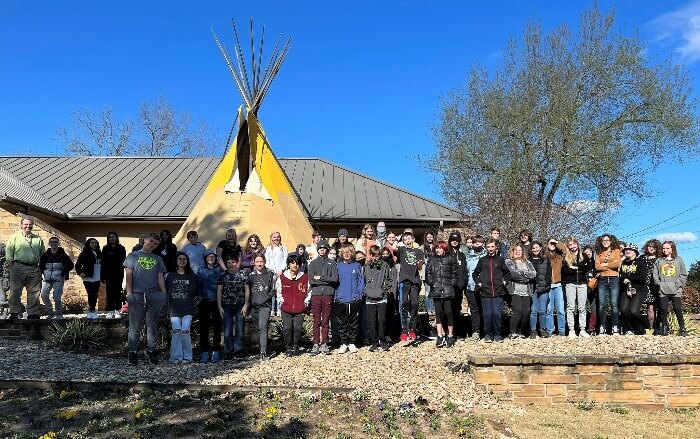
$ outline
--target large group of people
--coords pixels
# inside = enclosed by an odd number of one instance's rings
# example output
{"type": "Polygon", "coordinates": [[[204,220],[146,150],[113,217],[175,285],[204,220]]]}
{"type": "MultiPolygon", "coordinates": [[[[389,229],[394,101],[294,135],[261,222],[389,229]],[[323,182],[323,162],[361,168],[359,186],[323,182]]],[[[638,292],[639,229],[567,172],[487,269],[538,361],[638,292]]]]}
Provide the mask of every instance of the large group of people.
{"type": "Polygon", "coordinates": [[[411,228],[398,235],[381,223],[365,226],[352,244],[347,228],[340,229],[332,245],[316,230],[309,245],[300,244],[289,252],[279,232],[272,233],[266,246],[257,234],[250,234],[241,247],[235,228],[227,230],[215,249],[206,249],[195,230],[187,233],[187,244],[178,250],[168,229],[158,234],[142,234],[139,242],[128,255],[117,234],[110,232],[102,249],[97,239],[90,238],[74,264],[53,236],[47,250],[41,238],[32,232],[33,219],[23,218],[20,229],[6,244],[10,319],[19,318],[21,291],[27,289],[27,319],[39,319],[39,295],[49,318],[62,318],[61,296],[64,282],[73,268],[82,279],[88,296],[88,319],[97,319],[97,300],[100,283],[105,284],[107,318],[119,318],[124,298],[128,306],[129,330],[129,363],[138,365],[137,349],[142,325],[146,325],[148,359],[157,364],[156,348],[159,318],[166,303],[171,322],[172,336],[169,362],[178,363],[193,362],[191,324],[197,310],[201,364],[244,355],[244,318],[251,316],[262,361],[268,360],[268,327],[271,316],[281,316],[286,356],[300,355],[304,319],[312,314],[312,355],[330,354],[333,346],[339,354],[358,352],[358,346],[367,345],[371,352],[388,350],[392,342],[415,343],[421,336],[417,330],[420,293],[424,291],[424,306],[432,322],[437,348],[452,348],[459,334],[474,341],[503,342],[505,334],[510,339],[564,336],[572,338],[611,335],[669,335],[668,314],[672,306],[681,336],[687,335],[680,300],[688,273],[673,241],[648,240],[640,251],[636,244],[619,242],[611,233],[598,237],[593,246],[583,246],[574,238],[537,240],[525,229],[510,247],[500,239],[500,229],[492,228],[487,237],[476,235],[463,238],[459,230],[446,233],[428,229],[419,245],[411,228]],[[511,308],[509,327],[503,331],[504,307],[511,308]],[[471,325],[460,314],[465,309],[471,325]]]}

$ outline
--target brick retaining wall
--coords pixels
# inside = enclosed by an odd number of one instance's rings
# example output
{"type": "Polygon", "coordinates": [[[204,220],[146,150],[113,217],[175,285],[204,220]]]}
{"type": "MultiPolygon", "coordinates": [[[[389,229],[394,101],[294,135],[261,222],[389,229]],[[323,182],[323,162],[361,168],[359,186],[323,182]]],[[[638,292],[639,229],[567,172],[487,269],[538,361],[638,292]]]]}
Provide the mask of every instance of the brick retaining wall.
{"type": "Polygon", "coordinates": [[[541,404],[581,402],[607,403],[645,409],[655,409],[669,407],[697,407],[700,403],[700,355],[632,356],[591,356],[565,357],[547,356],[497,357],[470,357],[468,364],[477,386],[512,402],[541,404]]]}

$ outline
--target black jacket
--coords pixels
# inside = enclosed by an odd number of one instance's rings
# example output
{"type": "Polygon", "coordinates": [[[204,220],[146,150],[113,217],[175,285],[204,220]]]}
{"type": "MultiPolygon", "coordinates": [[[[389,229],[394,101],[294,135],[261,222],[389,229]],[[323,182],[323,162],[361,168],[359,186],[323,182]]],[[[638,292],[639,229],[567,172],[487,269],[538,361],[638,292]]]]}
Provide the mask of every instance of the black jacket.
{"type": "Polygon", "coordinates": [[[561,271],[562,281],[563,285],[570,284],[580,285],[587,283],[588,278],[587,273],[594,268],[594,262],[588,256],[584,255],[582,260],[579,261],[574,264],[574,268],[570,268],[565,258],[563,259],[561,271]]]}
{"type": "Polygon", "coordinates": [[[450,248],[447,255],[453,255],[456,259],[457,265],[456,288],[460,294],[466,288],[468,280],[468,273],[467,260],[465,254],[461,252],[458,248],[450,248]]]}
{"type": "Polygon", "coordinates": [[[434,255],[429,258],[426,266],[425,279],[426,283],[431,287],[428,295],[432,298],[436,298],[440,299],[447,298],[454,298],[456,293],[455,288],[457,287],[459,266],[455,253],[441,256],[434,255]]]}
{"type": "Polygon", "coordinates": [[[76,273],[80,274],[84,274],[85,277],[92,277],[94,273],[94,266],[96,262],[101,259],[101,253],[100,249],[96,250],[97,256],[96,258],[92,250],[88,248],[83,250],[80,254],[75,264],[75,269],[76,273]]]}
{"type": "Polygon", "coordinates": [[[156,248],[153,253],[161,257],[165,265],[168,272],[172,272],[176,270],[176,259],[177,247],[172,243],[165,244],[161,242],[156,248]]]}
{"type": "Polygon", "coordinates": [[[74,264],[66,253],[62,247],[58,247],[56,254],[53,254],[50,249],[45,252],[40,258],[39,265],[43,274],[45,271],[48,263],[58,263],[62,264],[63,268],[63,275],[65,280],[69,280],[69,272],[74,268],[74,264]]]}
{"type": "Polygon", "coordinates": [[[101,281],[112,280],[116,282],[121,282],[124,277],[124,271],[123,264],[126,258],[126,249],[120,243],[113,247],[107,244],[102,249],[101,281]]]}
{"type": "Polygon", "coordinates": [[[636,289],[636,294],[643,294],[645,297],[648,291],[646,282],[647,276],[647,271],[646,262],[640,258],[630,261],[624,258],[620,267],[620,288],[622,292],[626,293],[630,286],[636,289]],[[624,281],[626,278],[631,282],[625,285],[624,281]]]}
{"type": "Polygon", "coordinates": [[[250,298],[252,306],[271,306],[271,299],[275,293],[276,277],[275,272],[266,268],[263,271],[259,273],[255,270],[251,272],[248,278],[249,282],[251,298],[250,298]]]}
{"type": "Polygon", "coordinates": [[[309,284],[312,296],[334,296],[335,290],[338,285],[339,277],[336,262],[327,257],[322,257],[320,256],[309,263],[307,273],[309,277],[309,284]],[[314,279],[314,276],[320,276],[318,280],[314,279]]]}
{"type": "Polygon", "coordinates": [[[510,281],[510,272],[505,263],[505,259],[498,254],[491,256],[487,255],[480,258],[474,270],[472,276],[477,286],[481,285],[482,297],[500,297],[506,295],[505,282],[510,281]]]}
{"type": "Polygon", "coordinates": [[[551,268],[551,264],[549,260],[545,255],[537,258],[533,257],[529,260],[533,265],[537,273],[536,277],[532,282],[535,293],[540,293],[548,291],[551,289],[551,276],[552,272],[551,268]]]}

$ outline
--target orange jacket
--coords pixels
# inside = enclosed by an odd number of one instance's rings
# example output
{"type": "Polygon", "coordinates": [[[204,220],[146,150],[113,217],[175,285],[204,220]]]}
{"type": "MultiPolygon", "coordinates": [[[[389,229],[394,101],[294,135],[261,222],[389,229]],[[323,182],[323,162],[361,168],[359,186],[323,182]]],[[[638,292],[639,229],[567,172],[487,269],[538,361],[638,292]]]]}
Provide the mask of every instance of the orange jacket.
{"type": "Polygon", "coordinates": [[[609,251],[604,251],[600,253],[596,256],[595,265],[596,270],[600,276],[619,277],[619,268],[621,264],[621,253],[619,249],[613,249],[607,262],[607,267],[602,265],[604,263],[609,251]]]}

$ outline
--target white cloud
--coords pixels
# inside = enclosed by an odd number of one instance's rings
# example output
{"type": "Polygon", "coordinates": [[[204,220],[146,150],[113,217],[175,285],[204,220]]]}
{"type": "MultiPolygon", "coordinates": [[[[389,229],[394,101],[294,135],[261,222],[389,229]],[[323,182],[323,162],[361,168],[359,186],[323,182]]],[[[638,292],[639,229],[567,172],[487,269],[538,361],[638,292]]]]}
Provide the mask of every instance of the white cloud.
{"type": "Polygon", "coordinates": [[[657,34],[654,42],[665,45],[675,46],[673,50],[680,55],[683,61],[688,62],[694,62],[700,59],[700,0],[695,0],[675,10],[662,15],[647,23],[657,34]]]}
{"type": "Polygon", "coordinates": [[[657,239],[663,242],[664,241],[673,241],[677,244],[682,243],[690,243],[699,239],[693,232],[671,232],[669,233],[664,233],[656,236],[656,240],[657,239]]]}

